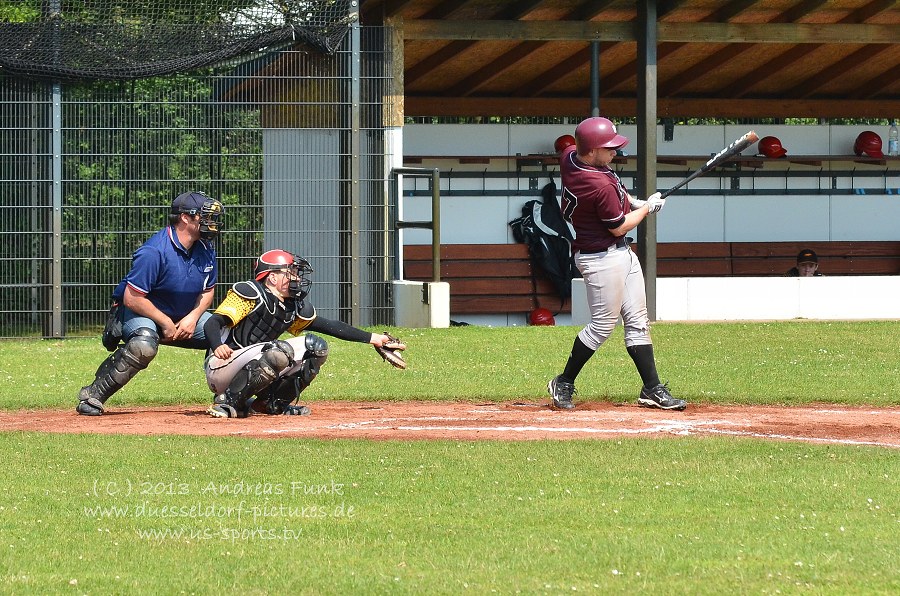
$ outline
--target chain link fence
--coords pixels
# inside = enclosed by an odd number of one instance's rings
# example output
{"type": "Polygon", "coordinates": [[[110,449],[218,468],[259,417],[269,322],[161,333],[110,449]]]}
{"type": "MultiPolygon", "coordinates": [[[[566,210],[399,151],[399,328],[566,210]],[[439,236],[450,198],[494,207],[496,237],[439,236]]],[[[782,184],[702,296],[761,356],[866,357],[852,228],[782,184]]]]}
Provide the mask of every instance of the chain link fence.
{"type": "Polygon", "coordinates": [[[59,83],[0,75],[0,229],[0,337],[65,337],[98,335],[114,288],[127,272],[133,251],[165,224],[171,199],[186,190],[201,190],[226,205],[225,229],[217,242],[220,272],[216,303],[232,283],[250,277],[254,257],[275,246],[303,255],[315,268],[312,300],[321,314],[363,326],[391,324],[390,284],[393,270],[393,197],[386,183],[390,160],[383,114],[390,112],[391,61],[379,27],[359,27],[332,56],[301,45],[233,59],[201,71],[136,80],[59,83]]]}

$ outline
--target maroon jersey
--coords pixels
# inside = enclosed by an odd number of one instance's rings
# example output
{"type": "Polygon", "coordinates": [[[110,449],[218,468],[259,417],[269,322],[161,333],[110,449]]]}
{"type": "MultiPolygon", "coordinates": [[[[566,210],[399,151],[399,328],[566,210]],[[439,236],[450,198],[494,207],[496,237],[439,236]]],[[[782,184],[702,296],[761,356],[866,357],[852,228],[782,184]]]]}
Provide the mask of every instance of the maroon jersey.
{"type": "Polygon", "coordinates": [[[562,210],[565,217],[572,225],[575,231],[573,250],[586,252],[603,250],[615,244],[618,239],[609,230],[621,226],[630,208],[626,189],[616,173],[608,167],[599,168],[585,164],[577,159],[575,146],[570,146],[563,151],[560,160],[560,170],[562,181],[562,210]]]}

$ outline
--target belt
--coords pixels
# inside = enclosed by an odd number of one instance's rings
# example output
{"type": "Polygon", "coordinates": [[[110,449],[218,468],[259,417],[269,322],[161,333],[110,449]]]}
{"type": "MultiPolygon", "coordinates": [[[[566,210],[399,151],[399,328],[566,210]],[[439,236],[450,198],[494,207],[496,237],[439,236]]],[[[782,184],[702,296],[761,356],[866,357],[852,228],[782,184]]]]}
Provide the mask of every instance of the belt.
{"type": "Polygon", "coordinates": [[[623,248],[627,247],[630,240],[630,238],[620,237],[615,244],[609,247],[601,249],[591,250],[580,250],[579,252],[584,255],[596,254],[606,252],[610,250],[619,248],[623,248]]]}

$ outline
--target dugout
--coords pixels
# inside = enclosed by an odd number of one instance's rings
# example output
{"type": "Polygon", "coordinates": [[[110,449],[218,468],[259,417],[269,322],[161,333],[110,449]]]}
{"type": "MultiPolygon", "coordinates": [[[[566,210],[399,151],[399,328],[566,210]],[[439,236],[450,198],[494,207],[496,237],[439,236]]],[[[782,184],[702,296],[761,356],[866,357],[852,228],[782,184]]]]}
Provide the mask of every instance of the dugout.
{"type": "MultiPolygon", "coordinates": [[[[103,319],[103,298],[126,269],[131,250],[161,222],[160,208],[187,183],[224,198],[235,218],[221,250],[225,284],[244,276],[248,260],[273,243],[296,242],[300,252],[318,262],[316,291],[327,314],[359,324],[390,322],[396,189],[390,187],[390,172],[410,157],[428,157],[427,150],[406,151],[415,136],[406,127],[454,122],[513,126],[526,121],[564,129],[595,110],[634,126],[632,167],[637,191],[658,185],[660,137],[686,138],[687,123],[710,118],[726,119],[742,128],[784,124],[799,117],[837,126],[843,117],[879,123],[900,114],[898,83],[900,16],[895,2],[847,0],[836,2],[700,2],[539,0],[529,1],[438,0],[307,3],[264,3],[251,2],[195,3],[214,13],[191,13],[191,0],[141,5],[104,0],[75,3],[29,0],[0,15],[0,32],[7,36],[0,57],[0,145],[5,156],[0,229],[10,241],[0,259],[5,336],[80,334],[103,319]],[[140,48],[157,38],[158,55],[173,74],[124,67],[133,63],[99,43],[98,30],[129,33],[138,41],[118,48],[140,48]],[[108,53],[60,52],[60,40],[71,34],[108,53]],[[53,51],[36,61],[40,71],[27,73],[23,62],[39,40],[53,51]],[[105,66],[113,72],[84,79],[70,69],[105,66]],[[173,51],[191,46],[203,60],[189,64],[173,51]],[[233,44],[221,44],[222,36],[249,33],[233,44]],[[85,20],[71,14],[80,6],[91,10],[85,20]],[[200,35],[185,34],[189,25],[206,27],[200,35]],[[157,7],[176,22],[152,14],[157,7]]],[[[654,308],[658,230],[646,226],[639,244],[654,308]]],[[[471,159],[496,155],[449,150],[447,171],[494,167],[471,159]]],[[[507,137],[505,156],[516,173],[533,170],[534,155],[519,156],[507,137]]],[[[492,142],[478,130],[472,148],[492,142]]]]}

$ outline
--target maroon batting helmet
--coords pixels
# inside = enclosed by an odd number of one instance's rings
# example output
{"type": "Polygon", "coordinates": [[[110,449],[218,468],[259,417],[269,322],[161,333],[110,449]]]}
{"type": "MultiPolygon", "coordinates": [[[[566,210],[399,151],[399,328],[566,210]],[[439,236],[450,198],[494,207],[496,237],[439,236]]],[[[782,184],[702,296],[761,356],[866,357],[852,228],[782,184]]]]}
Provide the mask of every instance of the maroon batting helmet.
{"type": "Polygon", "coordinates": [[[574,136],[566,134],[561,136],[557,138],[554,144],[554,148],[556,153],[560,153],[565,149],[570,146],[576,145],[576,141],[574,136]]]}
{"type": "Polygon", "coordinates": [[[530,312],[529,323],[534,326],[555,326],[555,320],[551,311],[545,308],[537,308],[530,312]]]}
{"type": "Polygon", "coordinates": [[[618,134],[615,126],[608,118],[598,117],[592,117],[584,120],[576,127],[575,134],[576,144],[578,153],[582,155],[586,154],[593,149],[600,148],[617,149],[625,146],[629,142],[628,138],[618,134]]]}
{"type": "Polygon", "coordinates": [[[767,136],[760,139],[758,146],[759,153],[769,158],[780,158],[785,156],[787,152],[778,138],[773,136],[767,136]]]}
{"type": "Polygon", "coordinates": [[[858,136],[854,144],[854,153],[858,156],[865,154],[874,158],[883,158],[882,145],[882,139],[878,134],[872,131],[863,131],[858,136]]]}

